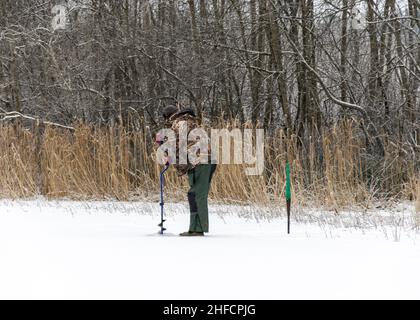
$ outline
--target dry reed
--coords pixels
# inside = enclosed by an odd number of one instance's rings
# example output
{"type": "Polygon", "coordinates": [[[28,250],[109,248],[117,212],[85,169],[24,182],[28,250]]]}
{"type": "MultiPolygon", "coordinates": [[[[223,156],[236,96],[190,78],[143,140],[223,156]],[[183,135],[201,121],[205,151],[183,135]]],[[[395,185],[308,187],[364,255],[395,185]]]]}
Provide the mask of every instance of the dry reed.
{"type": "MultiPolygon", "coordinates": [[[[420,207],[420,181],[414,158],[405,157],[397,145],[386,144],[386,156],[378,160],[368,156],[365,139],[359,135],[355,124],[349,120],[336,125],[316,138],[308,137],[304,144],[294,135],[288,136],[282,129],[265,135],[265,170],[262,176],[246,176],[244,172],[245,165],[220,165],[212,185],[211,198],[217,202],[236,203],[278,204],[283,197],[285,187],[284,164],[287,159],[291,165],[293,202],[305,206],[322,206],[334,209],[356,205],[369,205],[375,200],[385,200],[393,197],[417,200],[417,211],[420,207]]],[[[78,123],[74,132],[46,127],[42,136],[37,129],[30,130],[11,125],[0,126],[0,197],[19,198],[41,195],[51,198],[132,200],[137,199],[157,199],[158,193],[159,166],[154,161],[153,139],[147,130],[131,132],[120,126],[103,128],[78,123]]],[[[187,187],[187,179],[178,177],[172,169],[167,175],[166,184],[167,194],[174,200],[184,200],[187,187]]],[[[234,127],[236,123],[230,123],[227,127],[234,127]]]]}

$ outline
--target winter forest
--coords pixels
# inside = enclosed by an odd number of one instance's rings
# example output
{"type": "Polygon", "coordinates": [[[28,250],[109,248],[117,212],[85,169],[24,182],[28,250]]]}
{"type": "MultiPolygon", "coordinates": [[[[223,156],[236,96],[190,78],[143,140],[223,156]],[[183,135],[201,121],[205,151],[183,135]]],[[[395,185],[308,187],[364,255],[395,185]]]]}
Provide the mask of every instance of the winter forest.
{"type": "MultiPolygon", "coordinates": [[[[80,0],[58,1],[0,0],[0,197],[23,197],[41,195],[52,197],[130,199],[134,197],[148,197],[156,191],[159,168],[153,161],[153,134],[161,125],[160,112],[168,103],[192,107],[203,121],[219,127],[252,127],[265,129],[265,170],[263,176],[247,177],[237,165],[221,169],[210,197],[225,202],[271,202],[280,199],[284,192],[284,163],[286,159],[291,162],[294,202],[336,207],[363,204],[378,200],[400,199],[415,200],[420,198],[420,3],[416,0],[253,0],[80,0]]],[[[170,175],[168,182],[173,198],[179,196],[183,182],[170,175]]]]}
{"type": "MultiPolygon", "coordinates": [[[[0,299],[106,300],[113,299],[177,300],[136,306],[135,313],[143,317],[150,308],[160,319],[201,317],[205,312],[195,302],[204,299],[231,300],[222,306],[253,306],[247,312],[285,315],[285,311],[310,310],[312,317],[315,304],[296,308],[296,304],[271,305],[271,311],[251,299],[356,299],[420,299],[420,4],[420,0],[0,0],[0,299]],[[158,163],[160,149],[170,138],[159,134],[163,128],[171,128],[175,142],[180,140],[179,119],[186,119],[188,129],[225,130],[229,137],[210,151],[225,149],[229,163],[202,163],[181,169],[165,155],[164,162],[158,163]],[[183,306],[195,306],[193,314],[177,314],[181,300],[189,300],[183,306]],[[246,174],[258,166],[258,174],[246,174]]],[[[228,318],[246,316],[229,307],[228,318]]],[[[192,143],[184,134],[185,150],[192,143]]],[[[111,308],[102,308],[109,316],[111,308]]]]}

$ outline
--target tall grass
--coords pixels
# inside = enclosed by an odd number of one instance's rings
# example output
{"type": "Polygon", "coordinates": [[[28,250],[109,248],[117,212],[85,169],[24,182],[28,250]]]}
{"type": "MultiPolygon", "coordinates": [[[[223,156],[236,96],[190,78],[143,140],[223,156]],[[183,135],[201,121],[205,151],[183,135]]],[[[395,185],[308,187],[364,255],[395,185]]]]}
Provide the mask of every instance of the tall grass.
{"type": "MultiPolygon", "coordinates": [[[[246,176],[244,170],[247,165],[219,165],[212,187],[210,196],[213,200],[228,203],[278,204],[284,196],[285,186],[284,166],[287,159],[291,165],[293,202],[302,205],[324,206],[336,209],[356,205],[370,205],[374,200],[405,199],[417,199],[417,204],[420,208],[420,179],[416,159],[408,156],[395,144],[385,144],[386,156],[379,158],[369,156],[365,138],[359,134],[357,126],[350,120],[336,125],[314,138],[310,136],[303,142],[294,135],[289,135],[281,129],[265,135],[265,170],[262,176],[246,176]]],[[[39,128],[28,130],[18,126],[6,125],[0,126],[0,197],[20,198],[41,195],[51,198],[92,199],[116,199],[120,200],[143,199],[157,199],[159,187],[159,172],[161,168],[154,160],[154,140],[147,130],[129,131],[121,126],[111,127],[97,127],[79,123],[73,131],[46,127],[41,135],[39,128]]],[[[178,178],[174,170],[170,170],[166,179],[166,192],[174,200],[185,200],[185,192],[188,187],[186,178],[178,178]]],[[[223,126],[232,128],[237,124],[233,122],[223,126]]]]}

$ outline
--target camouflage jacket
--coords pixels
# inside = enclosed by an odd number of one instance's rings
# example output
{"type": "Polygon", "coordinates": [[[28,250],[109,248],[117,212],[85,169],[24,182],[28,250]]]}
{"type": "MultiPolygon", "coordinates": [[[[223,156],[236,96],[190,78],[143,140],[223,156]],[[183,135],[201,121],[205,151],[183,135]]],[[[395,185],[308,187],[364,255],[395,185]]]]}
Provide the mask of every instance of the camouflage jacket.
{"type": "Polygon", "coordinates": [[[210,153],[210,141],[207,142],[205,148],[196,148],[194,145],[200,140],[192,141],[187,141],[187,150],[190,152],[194,152],[194,149],[197,149],[195,159],[187,155],[187,163],[180,163],[180,133],[182,133],[187,137],[189,133],[193,130],[201,127],[197,118],[187,113],[183,114],[180,112],[173,115],[170,119],[171,123],[172,123],[171,128],[175,133],[176,139],[176,161],[174,166],[178,172],[178,175],[181,176],[185,174],[196,166],[200,164],[200,156],[206,157],[208,160],[210,153]],[[184,129],[184,132],[180,132],[184,129]]]}

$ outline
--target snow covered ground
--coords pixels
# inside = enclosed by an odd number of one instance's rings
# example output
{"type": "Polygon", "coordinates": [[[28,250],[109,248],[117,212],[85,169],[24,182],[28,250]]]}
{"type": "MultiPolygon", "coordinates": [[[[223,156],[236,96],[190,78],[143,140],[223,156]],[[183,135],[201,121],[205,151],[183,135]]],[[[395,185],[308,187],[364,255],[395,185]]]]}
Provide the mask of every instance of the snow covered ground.
{"type": "Polygon", "coordinates": [[[362,213],[344,213],[339,215],[323,212],[301,211],[292,221],[292,234],[286,235],[286,223],[283,212],[276,218],[255,220],[253,208],[233,206],[211,206],[211,233],[203,238],[181,238],[174,235],[185,230],[189,222],[186,204],[168,204],[165,208],[169,215],[167,223],[168,235],[158,236],[159,206],[155,203],[83,202],[34,200],[30,201],[0,200],[0,299],[420,299],[420,243],[415,225],[416,217],[413,206],[408,204],[394,210],[385,210],[362,213]]]}

